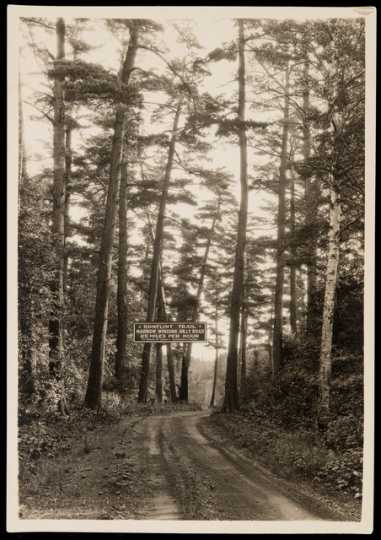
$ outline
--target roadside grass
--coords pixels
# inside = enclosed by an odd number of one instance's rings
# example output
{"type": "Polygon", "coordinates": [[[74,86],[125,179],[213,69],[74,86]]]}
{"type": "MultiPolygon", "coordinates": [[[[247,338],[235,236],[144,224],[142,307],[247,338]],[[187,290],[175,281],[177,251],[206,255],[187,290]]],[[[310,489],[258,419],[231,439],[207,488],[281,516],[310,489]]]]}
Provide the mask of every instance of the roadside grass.
{"type": "Polygon", "coordinates": [[[298,481],[311,487],[314,491],[334,497],[349,505],[355,514],[360,514],[362,481],[362,449],[357,447],[340,451],[327,447],[320,438],[318,433],[312,429],[300,428],[292,431],[283,429],[278,425],[273,424],[269,419],[244,412],[233,414],[226,414],[219,412],[214,412],[210,417],[203,420],[210,429],[227,443],[232,443],[237,449],[242,449],[252,458],[256,460],[276,475],[287,480],[298,481]]]}

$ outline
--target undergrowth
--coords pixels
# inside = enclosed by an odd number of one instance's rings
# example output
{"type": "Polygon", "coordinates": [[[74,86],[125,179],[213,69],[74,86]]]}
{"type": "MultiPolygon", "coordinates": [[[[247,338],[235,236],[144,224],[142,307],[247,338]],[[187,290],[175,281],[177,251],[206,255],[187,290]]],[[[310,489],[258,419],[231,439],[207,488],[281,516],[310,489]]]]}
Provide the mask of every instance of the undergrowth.
{"type": "Polygon", "coordinates": [[[324,444],[315,430],[305,428],[292,431],[283,429],[251,411],[246,410],[236,414],[213,413],[210,421],[219,428],[219,432],[226,435],[237,447],[247,449],[253,457],[277,475],[286,479],[311,482],[318,487],[324,487],[331,494],[343,493],[357,499],[361,499],[362,459],[362,447],[357,447],[346,451],[335,450],[324,444]]]}
{"type": "Polygon", "coordinates": [[[363,420],[362,397],[363,383],[361,355],[342,354],[334,356],[331,390],[331,415],[328,431],[323,434],[318,428],[316,420],[316,407],[318,399],[318,383],[315,365],[308,361],[308,354],[300,355],[300,348],[295,347],[279,377],[278,381],[274,382],[269,378],[259,378],[257,372],[250,372],[248,380],[249,391],[247,401],[242,404],[240,412],[232,415],[217,413],[212,416],[212,424],[218,426],[220,433],[224,433],[238,446],[246,449],[260,462],[279,476],[287,479],[306,481],[315,485],[323,492],[343,495],[352,499],[361,500],[362,488],[363,448],[363,420]]]}
{"type": "Polygon", "coordinates": [[[82,398],[73,404],[69,416],[64,416],[56,409],[38,410],[33,404],[24,402],[24,407],[20,408],[18,432],[18,442],[20,473],[22,474],[25,466],[33,473],[37,461],[41,458],[52,458],[59,454],[69,454],[76,438],[81,438],[86,431],[91,431],[102,425],[110,425],[120,422],[123,417],[130,416],[168,415],[174,412],[198,410],[200,406],[194,403],[144,403],[140,404],[133,400],[127,401],[116,392],[104,392],[102,407],[97,410],[92,410],[82,406],[82,398]]]}

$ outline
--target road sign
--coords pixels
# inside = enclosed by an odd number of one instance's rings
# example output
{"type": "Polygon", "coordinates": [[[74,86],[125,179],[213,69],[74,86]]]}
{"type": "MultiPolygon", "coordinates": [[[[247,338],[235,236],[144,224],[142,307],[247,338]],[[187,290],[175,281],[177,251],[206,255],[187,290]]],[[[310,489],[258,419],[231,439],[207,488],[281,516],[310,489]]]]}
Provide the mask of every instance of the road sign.
{"type": "Polygon", "coordinates": [[[206,323],[200,322],[155,322],[143,323],[139,322],[134,324],[134,342],[157,342],[161,343],[170,342],[206,342],[206,323]]]}

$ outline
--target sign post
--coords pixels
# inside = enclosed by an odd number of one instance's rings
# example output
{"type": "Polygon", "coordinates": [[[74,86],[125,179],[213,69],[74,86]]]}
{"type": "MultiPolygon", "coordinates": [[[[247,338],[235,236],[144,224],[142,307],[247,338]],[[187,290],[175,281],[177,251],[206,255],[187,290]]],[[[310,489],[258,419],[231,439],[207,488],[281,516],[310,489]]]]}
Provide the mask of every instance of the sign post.
{"type": "Polygon", "coordinates": [[[155,342],[159,343],[178,342],[206,342],[206,323],[200,322],[138,322],[134,324],[134,342],[155,342]]]}

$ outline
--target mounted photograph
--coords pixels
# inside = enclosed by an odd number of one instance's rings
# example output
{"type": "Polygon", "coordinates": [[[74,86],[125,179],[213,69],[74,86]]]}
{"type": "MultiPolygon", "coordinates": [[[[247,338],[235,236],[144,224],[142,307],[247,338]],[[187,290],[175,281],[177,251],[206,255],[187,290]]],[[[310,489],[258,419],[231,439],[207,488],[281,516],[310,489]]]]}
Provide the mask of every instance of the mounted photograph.
{"type": "Polygon", "coordinates": [[[374,311],[376,8],[204,7],[8,6],[8,334],[7,529],[11,532],[55,532],[301,533],[370,533],[373,529],[374,311]]]}

